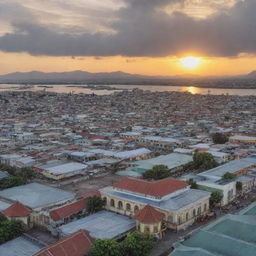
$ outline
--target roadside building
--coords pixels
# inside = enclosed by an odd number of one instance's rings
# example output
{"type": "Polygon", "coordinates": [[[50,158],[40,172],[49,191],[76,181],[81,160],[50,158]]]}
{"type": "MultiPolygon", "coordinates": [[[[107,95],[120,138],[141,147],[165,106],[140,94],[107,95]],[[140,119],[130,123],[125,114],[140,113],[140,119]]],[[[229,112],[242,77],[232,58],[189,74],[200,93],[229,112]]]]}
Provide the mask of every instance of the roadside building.
{"type": "Polygon", "coordinates": [[[113,184],[113,186],[106,187],[100,190],[102,197],[106,202],[106,209],[110,211],[129,216],[133,216],[147,205],[152,206],[155,210],[164,214],[164,220],[167,226],[172,229],[178,230],[192,224],[198,217],[205,215],[209,212],[209,203],[210,193],[203,191],[192,189],[190,189],[189,185],[185,182],[168,178],[158,181],[147,181],[139,179],[129,178],[125,178],[120,181],[113,184]]]}

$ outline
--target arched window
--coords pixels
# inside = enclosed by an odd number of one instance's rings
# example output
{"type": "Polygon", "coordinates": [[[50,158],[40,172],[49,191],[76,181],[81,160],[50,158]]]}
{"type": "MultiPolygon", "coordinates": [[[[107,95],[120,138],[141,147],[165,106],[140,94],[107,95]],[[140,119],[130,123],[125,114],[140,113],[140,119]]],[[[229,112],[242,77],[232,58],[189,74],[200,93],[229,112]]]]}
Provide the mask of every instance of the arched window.
{"type": "Polygon", "coordinates": [[[196,210],[194,208],[193,213],[194,218],[196,215],[196,210]]]}
{"type": "Polygon", "coordinates": [[[189,217],[189,213],[186,213],[186,221],[188,221],[189,217]]]}
{"type": "Polygon", "coordinates": [[[204,204],[204,211],[208,210],[207,209],[207,204],[204,204]]]}
{"type": "Polygon", "coordinates": [[[199,207],[197,213],[199,215],[201,215],[201,207],[199,207]]]}
{"type": "Polygon", "coordinates": [[[135,213],[139,211],[139,207],[136,205],[135,204],[134,211],[135,213]]]}
{"type": "Polygon", "coordinates": [[[129,211],[131,210],[131,206],[128,202],[126,205],[126,210],[129,211]]]}
{"type": "Polygon", "coordinates": [[[107,198],[105,197],[104,196],[103,200],[106,205],[107,203],[107,198]]]}
{"type": "Polygon", "coordinates": [[[114,199],[111,199],[110,203],[111,207],[115,207],[115,203],[114,199]]]}
{"type": "Polygon", "coordinates": [[[182,219],[180,215],[178,218],[178,224],[180,225],[182,223],[182,219]]]}
{"type": "Polygon", "coordinates": [[[123,209],[123,205],[122,201],[119,201],[118,203],[118,207],[119,209],[123,209]]]}
{"type": "Polygon", "coordinates": [[[146,233],[150,233],[150,228],[147,226],[145,226],[145,231],[146,233]]]}
{"type": "Polygon", "coordinates": [[[154,233],[158,233],[158,226],[154,226],[154,233]]]}

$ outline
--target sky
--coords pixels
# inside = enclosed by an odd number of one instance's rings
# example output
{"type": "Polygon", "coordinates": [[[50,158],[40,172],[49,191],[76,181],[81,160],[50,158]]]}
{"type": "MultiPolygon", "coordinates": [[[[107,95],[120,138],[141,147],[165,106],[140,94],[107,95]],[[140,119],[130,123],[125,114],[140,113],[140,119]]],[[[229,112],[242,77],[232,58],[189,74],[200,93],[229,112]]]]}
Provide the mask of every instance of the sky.
{"type": "Polygon", "coordinates": [[[91,72],[108,72],[120,70],[125,72],[149,75],[162,75],[166,76],[187,74],[191,73],[199,75],[229,75],[244,74],[256,69],[256,0],[96,0],[0,0],[0,74],[19,71],[24,72],[34,70],[49,72],[59,72],[77,70],[85,70],[91,72]],[[196,66],[188,68],[181,60],[188,56],[192,56],[199,59],[196,66]]]}

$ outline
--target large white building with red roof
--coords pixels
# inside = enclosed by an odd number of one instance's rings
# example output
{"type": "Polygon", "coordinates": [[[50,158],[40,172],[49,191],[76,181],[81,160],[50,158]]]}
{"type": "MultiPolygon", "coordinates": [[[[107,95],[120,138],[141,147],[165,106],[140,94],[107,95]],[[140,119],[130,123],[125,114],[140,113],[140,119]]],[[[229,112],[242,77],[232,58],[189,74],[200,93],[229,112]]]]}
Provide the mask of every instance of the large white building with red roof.
{"type": "MultiPolygon", "coordinates": [[[[162,213],[164,217],[163,220],[166,226],[172,229],[178,230],[192,224],[197,219],[209,212],[209,203],[210,193],[205,191],[191,189],[189,185],[186,182],[169,178],[164,179],[157,181],[148,181],[140,179],[129,178],[125,178],[109,187],[106,187],[100,190],[102,196],[106,201],[106,209],[117,213],[133,217],[138,217],[137,213],[142,210],[146,206],[151,206],[158,212],[162,213]]],[[[152,214],[152,209],[147,209],[146,214],[145,216],[152,214]]],[[[146,230],[151,227],[147,227],[147,220],[144,220],[144,229],[146,230]]],[[[155,211],[154,214],[160,216],[155,211]]],[[[140,217],[145,215],[140,214],[140,217]]]]}

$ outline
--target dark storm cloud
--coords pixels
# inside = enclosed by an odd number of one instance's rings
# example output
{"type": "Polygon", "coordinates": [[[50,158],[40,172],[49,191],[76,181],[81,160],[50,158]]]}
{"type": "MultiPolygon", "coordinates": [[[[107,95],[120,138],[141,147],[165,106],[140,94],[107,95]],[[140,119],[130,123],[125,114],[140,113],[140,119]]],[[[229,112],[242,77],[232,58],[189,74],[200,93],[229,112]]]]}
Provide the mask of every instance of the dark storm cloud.
{"type": "Polygon", "coordinates": [[[92,33],[77,34],[56,32],[53,28],[33,22],[19,22],[12,25],[15,27],[15,32],[0,37],[0,49],[9,52],[27,52],[34,55],[73,56],[111,56],[115,55],[132,56],[150,56],[154,57],[172,55],[190,51],[197,51],[203,54],[214,56],[235,56],[241,53],[256,53],[256,0],[251,0],[239,1],[236,5],[230,8],[228,12],[221,12],[206,19],[197,20],[184,14],[176,12],[169,15],[162,9],[166,6],[176,2],[181,2],[181,0],[126,0],[127,5],[116,11],[117,20],[111,25],[116,33],[112,34],[100,32],[92,34],[92,33]]]}

